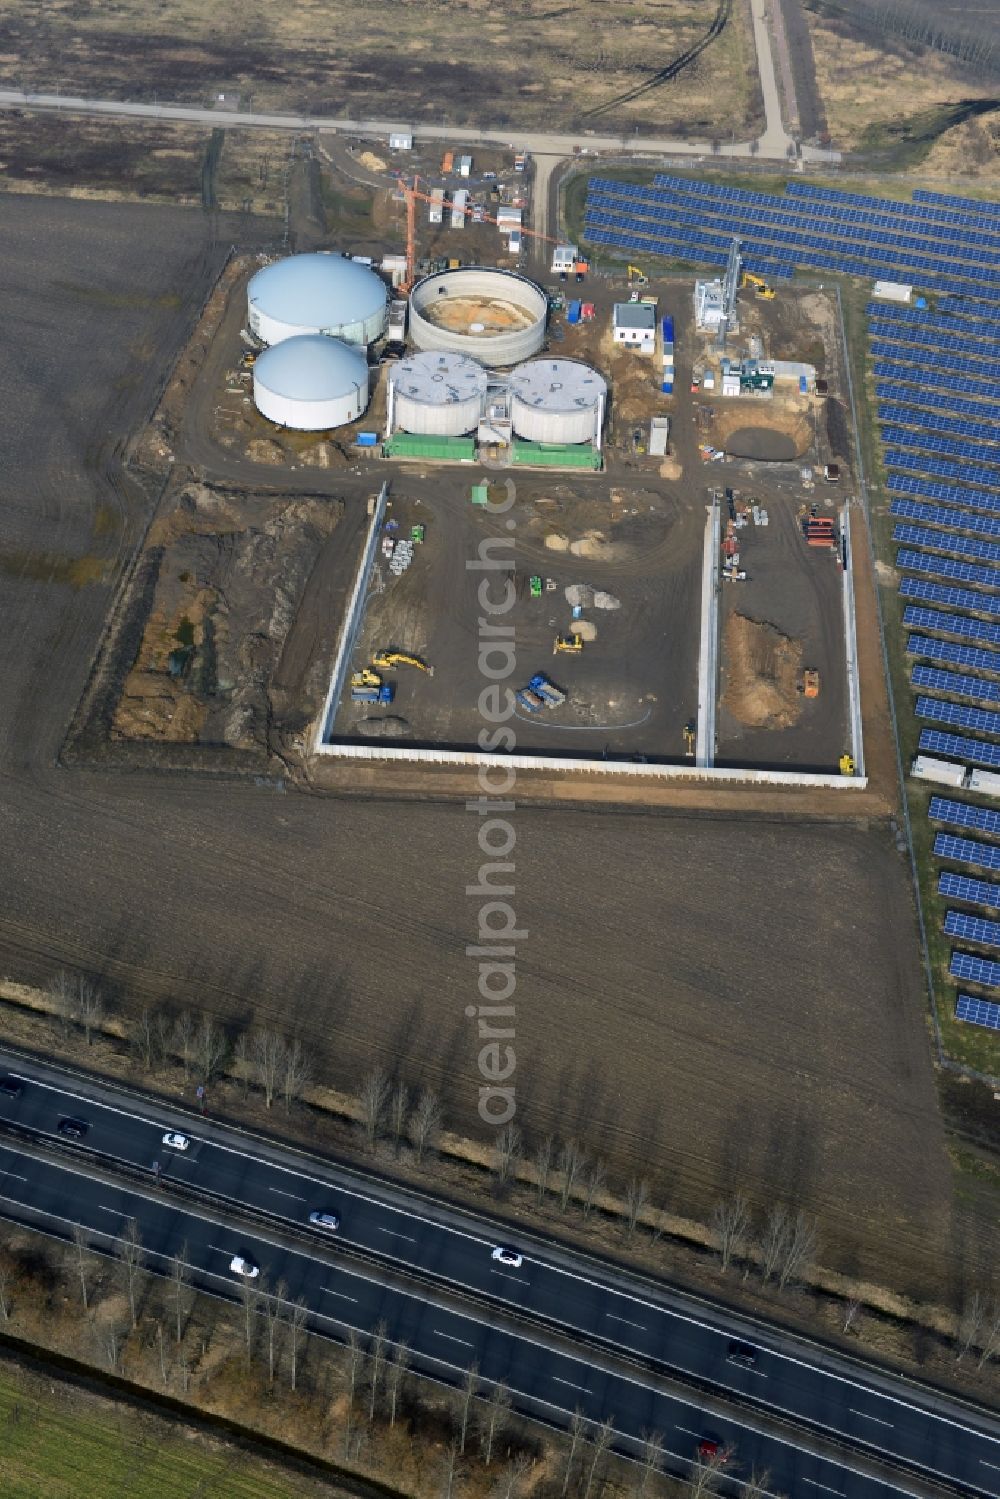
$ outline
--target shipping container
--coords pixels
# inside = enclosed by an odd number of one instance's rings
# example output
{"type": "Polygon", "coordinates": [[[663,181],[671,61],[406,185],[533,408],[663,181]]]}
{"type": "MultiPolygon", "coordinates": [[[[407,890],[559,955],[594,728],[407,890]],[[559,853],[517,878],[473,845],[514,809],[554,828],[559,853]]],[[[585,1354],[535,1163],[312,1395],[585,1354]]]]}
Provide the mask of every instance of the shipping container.
{"type": "Polygon", "coordinates": [[[960,788],[964,786],[966,773],[965,767],[959,764],[930,757],[917,755],[912,762],[911,776],[918,779],[928,780],[941,784],[960,788]]]}
{"type": "Polygon", "coordinates": [[[467,190],[462,189],[455,192],[452,201],[450,224],[453,229],[464,228],[469,195],[467,190]]]}
{"type": "Polygon", "coordinates": [[[662,337],[665,344],[673,344],[674,340],[674,325],[672,316],[667,316],[662,319],[662,337]]]}
{"type": "Polygon", "coordinates": [[[580,323],[582,314],[582,305],[580,301],[571,301],[567,311],[567,322],[573,324],[580,323]]]}
{"type": "Polygon", "coordinates": [[[459,172],[462,177],[466,177],[470,176],[472,169],[472,159],[471,155],[462,155],[459,161],[459,172]]]}
{"type": "Polygon", "coordinates": [[[668,395],[672,395],[673,391],[673,380],[668,381],[664,380],[661,386],[662,393],[668,395]]]}
{"type": "Polygon", "coordinates": [[[890,281],[876,280],[873,286],[873,297],[903,303],[909,303],[912,295],[912,286],[890,281]]]}
{"type": "Polygon", "coordinates": [[[432,190],[428,217],[431,224],[442,224],[445,204],[445,190],[441,188],[436,188],[432,190]]]}
{"type": "Polygon", "coordinates": [[[373,432],[363,431],[356,434],[356,444],[360,447],[375,447],[378,442],[378,438],[377,433],[373,432]]]}
{"type": "Polygon", "coordinates": [[[990,796],[1000,796],[1000,774],[984,770],[973,769],[969,774],[967,784],[969,790],[977,791],[990,796]]]}
{"type": "Polygon", "coordinates": [[[453,151],[449,150],[444,153],[441,169],[443,174],[449,174],[452,172],[454,163],[454,155],[453,151]]]}

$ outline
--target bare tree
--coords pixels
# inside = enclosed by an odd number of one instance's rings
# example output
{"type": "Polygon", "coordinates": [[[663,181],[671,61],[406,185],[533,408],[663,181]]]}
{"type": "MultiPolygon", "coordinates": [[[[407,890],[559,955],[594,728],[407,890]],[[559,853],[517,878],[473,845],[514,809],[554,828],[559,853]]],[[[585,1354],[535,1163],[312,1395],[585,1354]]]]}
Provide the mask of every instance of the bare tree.
{"type": "Polygon", "coordinates": [[[12,1315],[11,1286],[11,1266],[5,1255],[0,1254],[0,1315],[5,1323],[9,1321],[12,1315]]]}
{"type": "Polygon", "coordinates": [[[459,1431],[459,1453],[464,1456],[467,1438],[471,1407],[479,1386],[479,1375],[478,1364],[474,1361],[465,1371],[459,1394],[458,1419],[459,1431]]]}
{"type": "Polygon", "coordinates": [[[378,1066],[363,1077],[359,1098],[362,1124],[366,1146],[372,1150],[384,1126],[390,1088],[389,1079],[384,1069],[378,1066]]]}
{"type": "Polygon", "coordinates": [[[137,1326],[137,1310],[138,1294],[142,1279],[144,1260],[142,1240],[138,1224],[135,1218],[129,1218],[115,1245],[117,1257],[120,1263],[128,1300],[132,1330],[137,1326]]]}
{"type": "Polygon", "coordinates": [[[440,1494],[441,1499],[452,1499],[454,1482],[458,1461],[459,1453],[457,1444],[452,1440],[442,1459],[440,1494]]]}
{"type": "Polygon", "coordinates": [[[423,1089],[409,1125],[409,1136],[415,1152],[417,1162],[422,1163],[426,1152],[434,1147],[442,1126],[443,1118],[440,1102],[435,1094],[429,1089],[423,1089]]]}
{"type": "Polygon", "coordinates": [[[612,1444],[614,1433],[613,1421],[612,1417],[607,1417],[597,1429],[591,1439],[593,1448],[593,1453],[583,1494],[583,1499],[589,1499],[592,1486],[599,1464],[612,1444]]]}
{"type": "Polygon", "coordinates": [[[485,1466],[490,1465],[496,1440],[508,1422],[511,1408],[511,1397],[509,1389],[503,1382],[498,1382],[493,1389],[486,1406],[481,1437],[481,1449],[485,1466]]]}
{"type": "Polygon", "coordinates": [[[266,1107],[269,1111],[272,1106],[283,1070],[286,1052],[286,1044],[282,1035],[267,1029],[260,1029],[253,1032],[250,1041],[250,1058],[254,1079],[263,1093],[266,1107]]]}
{"type": "Polygon", "coordinates": [[[984,1317],[984,1326],[980,1341],[980,1356],[977,1367],[981,1371],[1000,1349],[1000,1298],[994,1300],[989,1310],[984,1317]]]}
{"type": "Polygon", "coordinates": [[[726,1466],[732,1453],[727,1449],[720,1449],[707,1457],[698,1459],[693,1465],[689,1487],[690,1491],[689,1499],[703,1499],[703,1496],[714,1494],[718,1489],[726,1466]]]}
{"type": "Polygon", "coordinates": [[[625,1195],[626,1219],[626,1227],[627,1233],[630,1237],[635,1231],[639,1216],[649,1201],[649,1187],[646,1181],[632,1177],[627,1185],[625,1195]]]}
{"type": "Polygon", "coordinates": [[[61,970],[46,985],[46,995],[65,1035],[69,1033],[76,1011],[76,980],[69,974],[61,970]]]}
{"type": "Polygon", "coordinates": [[[168,1381],[168,1372],[163,1327],[162,1322],[158,1322],[156,1330],[161,1380],[161,1384],[166,1388],[168,1381]]]}
{"type": "Polygon", "coordinates": [[[606,1172],[604,1163],[597,1157],[587,1168],[586,1177],[586,1190],[583,1205],[583,1212],[585,1217],[589,1216],[596,1198],[604,1188],[606,1181],[606,1172]]]}
{"type": "Polygon", "coordinates": [[[497,1182],[502,1186],[506,1184],[521,1154],[521,1131],[517,1124],[512,1121],[506,1124],[496,1135],[493,1147],[493,1169],[497,1182]]]}
{"type": "Polygon", "coordinates": [[[845,1304],[842,1322],[842,1330],[845,1334],[851,1332],[858,1334],[860,1330],[860,1321],[863,1304],[860,1298],[852,1295],[845,1304]]]}
{"type": "Polygon", "coordinates": [[[765,1283],[769,1282],[775,1275],[787,1252],[791,1235],[791,1224],[788,1212],[783,1204],[777,1203],[769,1210],[760,1237],[759,1245],[762,1277],[765,1283]]]}
{"type": "Polygon", "coordinates": [[[397,1417],[398,1403],[409,1362],[409,1351],[405,1341],[396,1344],[386,1372],[386,1390],[389,1402],[390,1420],[390,1428],[394,1427],[397,1417]]]}
{"type": "Polygon", "coordinates": [[[279,1332],[284,1320],[284,1307],[287,1294],[287,1285],[283,1280],[279,1280],[273,1292],[268,1292],[266,1287],[262,1288],[262,1301],[265,1323],[267,1346],[268,1374],[268,1386],[273,1389],[279,1332]]]}
{"type": "Polygon", "coordinates": [[[76,1272],[80,1283],[82,1304],[86,1311],[89,1306],[89,1270],[92,1259],[86,1232],[81,1224],[73,1224],[72,1237],[75,1253],[74,1257],[76,1272]]]}
{"type": "Polygon", "coordinates": [[[293,1392],[296,1388],[299,1357],[307,1334],[306,1323],[309,1309],[300,1298],[286,1303],[285,1316],[287,1331],[287,1341],[289,1356],[289,1374],[290,1386],[293,1392]]]}
{"type": "Polygon", "coordinates": [[[408,1086],[402,1080],[398,1080],[392,1089],[388,1107],[389,1129],[398,1155],[405,1132],[410,1099],[408,1086]]]}
{"type": "Polygon", "coordinates": [[[770,1492],[770,1472],[766,1469],[759,1472],[755,1467],[751,1472],[742,1489],[741,1499],[766,1499],[770,1492]]]}
{"type": "Polygon", "coordinates": [[[113,1372],[117,1372],[123,1346],[128,1331],[119,1320],[114,1320],[105,1325],[101,1335],[101,1344],[109,1366],[113,1372]]]}
{"type": "Polygon", "coordinates": [[[512,1499],[520,1491],[522,1481],[531,1471],[534,1465],[532,1459],[526,1453],[519,1453],[508,1460],[498,1485],[495,1491],[499,1499],[512,1499]]]}
{"type": "Polygon", "coordinates": [[[553,1163],[555,1146],[552,1135],[547,1135],[536,1148],[534,1156],[534,1163],[536,1178],[536,1187],[537,1199],[539,1206],[543,1203],[547,1191],[553,1163]]]}
{"type": "Polygon", "coordinates": [[[255,1072],[252,1054],[252,1045],[251,1036],[242,1031],[237,1037],[234,1048],[233,1057],[233,1070],[240,1083],[241,1095],[245,1102],[248,1096],[250,1084],[255,1072]]]}
{"type": "Polygon", "coordinates": [[[208,1015],[203,1015],[195,1033],[194,1042],[194,1063],[200,1084],[206,1085],[210,1083],[224,1062],[229,1050],[229,1042],[225,1031],[208,1015]]]}
{"type": "Polygon", "coordinates": [[[255,1330],[261,1295],[266,1290],[263,1282],[259,1285],[256,1281],[243,1274],[240,1279],[239,1294],[243,1317],[243,1328],[248,1367],[252,1359],[255,1330]]]}
{"type": "Polygon", "coordinates": [[[585,1165],[585,1157],[576,1140],[569,1139],[560,1148],[557,1165],[561,1176],[560,1199],[560,1208],[565,1211],[579,1176],[585,1165]]]}
{"type": "Polygon", "coordinates": [[[977,1288],[965,1303],[958,1321],[956,1341],[957,1345],[956,1362],[961,1362],[973,1347],[979,1343],[986,1319],[987,1311],[986,1300],[977,1288]]]}
{"type": "Polygon", "coordinates": [[[287,1045],[281,1075],[281,1086],[286,1114],[290,1112],[292,1103],[301,1100],[313,1077],[312,1059],[300,1040],[296,1037],[287,1045]]]}
{"type": "Polygon", "coordinates": [[[647,1491],[648,1485],[651,1477],[660,1473],[664,1449],[662,1434],[656,1431],[644,1433],[641,1460],[641,1473],[637,1491],[638,1499],[643,1499],[647,1491]]]}
{"type": "Polygon", "coordinates": [[[171,1045],[181,1060],[185,1079],[189,1076],[195,1053],[196,1021],[190,1010],[184,1009],[177,1015],[173,1027],[171,1045]]]}
{"type": "Polygon", "coordinates": [[[179,1345],[182,1339],[184,1324],[190,1308],[191,1301],[190,1278],[190,1268],[187,1261],[187,1246],[185,1241],[170,1259],[169,1268],[169,1293],[173,1311],[175,1342],[179,1345]]]}
{"type": "Polygon", "coordinates": [[[347,1377],[348,1397],[345,1418],[345,1454],[349,1452],[352,1424],[358,1379],[364,1359],[364,1352],[358,1334],[354,1329],[349,1329],[346,1344],[345,1368],[347,1377]]]}
{"type": "Polygon", "coordinates": [[[817,1233],[814,1221],[800,1209],[789,1223],[782,1255],[778,1268],[778,1283],[781,1290],[814,1260],[817,1244],[817,1233]]]}
{"type": "Polygon", "coordinates": [[[746,1198],[739,1192],[716,1203],[712,1217],[712,1225],[717,1238],[722,1271],[727,1272],[734,1255],[742,1249],[750,1224],[750,1212],[746,1198]]]}
{"type": "Polygon", "coordinates": [[[565,1498],[578,1448],[585,1439],[587,1424],[586,1419],[578,1406],[570,1417],[569,1428],[569,1444],[567,1452],[562,1485],[560,1493],[565,1498]]]}
{"type": "Polygon", "coordinates": [[[130,1041],[144,1071],[153,1072],[161,1059],[161,1032],[159,1024],[159,1013],[150,1006],[145,1004],[129,1025],[130,1041]]]}
{"type": "Polygon", "coordinates": [[[369,1426],[374,1422],[379,1383],[382,1376],[386,1357],[387,1325],[384,1320],[380,1320],[373,1331],[369,1355],[370,1367],[370,1394],[368,1414],[369,1426]]]}

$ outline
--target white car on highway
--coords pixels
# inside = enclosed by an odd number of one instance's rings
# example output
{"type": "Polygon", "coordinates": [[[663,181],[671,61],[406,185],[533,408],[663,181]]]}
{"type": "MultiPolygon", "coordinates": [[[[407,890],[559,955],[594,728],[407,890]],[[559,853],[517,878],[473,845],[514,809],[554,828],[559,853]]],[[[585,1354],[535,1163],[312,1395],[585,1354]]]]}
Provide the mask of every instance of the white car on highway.
{"type": "Polygon", "coordinates": [[[495,1261],[507,1266],[518,1268],[523,1264],[523,1256],[513,1248],[503,1246],[499,1246],[493,1249],[491,1258],[495,1261]]]}
{"type": "Polygon", "coordinates": [[[179,1132],[167,1131],[162,1138],[162,1144],[167,1148],[181,1152],[187,1151],[191,1142],[189,1137],[179,1132]]]}
{"type": "Polygon", "coordinates": [[[252,1261],[244,1257],[237,1255],[232,1260],[230,1264],[230,1271],[235,1274],[248,1279],[259,1277],[259,1267],[252,1261]]]}

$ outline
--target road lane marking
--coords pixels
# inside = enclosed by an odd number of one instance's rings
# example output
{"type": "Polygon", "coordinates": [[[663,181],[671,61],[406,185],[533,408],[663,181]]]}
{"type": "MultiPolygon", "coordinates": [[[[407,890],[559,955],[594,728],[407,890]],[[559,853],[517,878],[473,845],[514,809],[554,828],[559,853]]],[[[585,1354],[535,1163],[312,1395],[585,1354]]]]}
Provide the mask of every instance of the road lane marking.
{"type": "Polygon", "coordinates": [[[868,1413],[864,1411],[853,1408],[849,1408],[849,1413],[853,1414],[867,1420],[872,1421],[887,1427],[892,1427],[893,1423],[868,1413]]]}
{"type": "Polygon", "coordinates": [[[553,1375],[552,1378],[553,1382],[559,1383],[568,1387],[589,1394],[588,1387],[580,1385],[553,1375]]]}
{"type": "Polygon", "coordinates": [[[511,1280],[523,1285],[530,1285],[531,1283],[528,1279],[521,1277],[509,1274],[503,1271],[494,1270],[492,1273],[511,1280]]]}
{"type": "Polygon", "coordinates": [[[3,1175],[5,1179],[13,1179],[27,1182],[30,1178],[10,1171],[3,1167],[3,1175]]]}
{"type": "Polygon", "coordinates": [[[322,1287],[323,1294],[328,1294],[337,1298],[346,1300],[356,1303],[358,1299],[349,1295],[331,1289],[327,1287],[322,1287]]]}
{"type": "Polygon", "coordinates": [[[403,1238],[413,1243],[417,1243],[417,1239],[413,1236],[406,1234],[401,1231],[390,1229],[376,1224],[375,1230],[393,1237],[403,1238]]]}
{"type": "Polygon", "coordinates": [[[97,1210],[112,1213],[118,1216],[122,1216],[124,1210],[120,1207],[112,1207],[101,1204],[97,1205],[97,1210]]]}
{"type": "Polygon", "coordinates": [[[1000,1472],[1000,1465],[989,1462],[984,1459],[980,1459],[980,1464],[1000,1472]]]}
{"type": "Polygon", "coordinates": [[[308,1199],[298,1194],[291,1193],[275,1187],[268,1187],[268,1191],[302,1202],[308,1201],[308,1199]]]}
{"type": "Polygon", "coordinates": [[[476,1346],[468,1340],[462,1339],[436,1329],[430,1329],[435,1335],[441,1337],[453,1342],[461,1344],[464,1346],[471,1347],[476,1346]]]}
{"type": "Polygon", "coordinates": [[[842,1492],[817,1481],[804,1477],[801,1481],[806,1484],[824,1491],[838,1496],[838,1499],[844,1499],[842,1492]]]}
{"type": "Polygon", "coordinates": [[[614,1320],[643,1331],[647,1330],[645,1324],[636,1322],[626,1318],[620,1317],[610,1313],[605,1313],[610,1320],[614,1320]]]}

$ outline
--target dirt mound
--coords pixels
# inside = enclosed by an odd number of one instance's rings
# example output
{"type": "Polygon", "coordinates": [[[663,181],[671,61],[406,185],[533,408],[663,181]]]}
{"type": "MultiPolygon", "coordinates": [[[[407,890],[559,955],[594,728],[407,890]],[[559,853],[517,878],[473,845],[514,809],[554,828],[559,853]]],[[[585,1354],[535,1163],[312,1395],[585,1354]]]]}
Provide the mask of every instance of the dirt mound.
{"type": "Polygon", "coordinates": [[[802,650],[801,644],[785,635],[771,624],[755,621],[733,612],[727,620],[724,631],[725,687],[720,704],[741,723],[750,726],[785,729],[798,719],[801,709],[798,681],[802,650]]]}
{"type": "Polygon", "coordinates": [[[373,152],[368,149],[358,154],[358,162],[368,170],[374,173],[384,173],[387,169],[387,163],[381,158],[373,152]]]}
{"type": "Polygon", "coordinates": [[[393,715],[362,719],[356,726],[359,735],[366,738],[375,738],[398,739],[409,737],[410,732],[410,725],[406,719],[393,715]]]}
{"type": "Polygon", "coordinates": [[[668,480],[680,480],[683,475],[683,466],[676,457],[671,456],[664,459],[661,463],[658,471],[659,477],[668,480]]]}
{"type": "Polygon", "coordinates": [[[544,543],[547,549],[562,552],[569,550],[569,542],[567,537],[561,533],[555,532],[551,532],[546,535],[544,543]]]}
{"type": "Polygon", "coordinates": [[[726,440],[726,451],[729,456],[772,462],[793,461],[798,455],[796,442],[790,434],[767,427],[748,427],[736,429],[726,440]]]}
{"type": "Polygon", "coordinates": [[[574,584],[566,587],[564,591],[566,600],[573,607],[580,606],[586,608],[592,607],[594,602],[594,590],[590,585],[582,584],[574,584]]]}
{"type": "Polygon", "coordinates": [[[569,621],[564,633],[569,636],[578,635],[586,642],[593,642],[597,637],[597,630],[595,625],[589,621],[578,619],[569,621]]]}
{"type": "Polygon", "coordinates": [[[279,444],[269,439],[255,438],[248,443],[246,449],[247,456],[254,462],[274,466],[280,465],[285,461],[283,452],[279,444]]]}
{"type": "Polygon", "coordinates": [[[615,596],[602,590],[597,590],[594,595],[593,603],[595,608],[606,610],[618,610],[621,606],[621,601],[615,596]]]}
{"type": "Polygon", "coordinates": [[[569,550],[574,555],[584,557],[592,560],[605,561],[609,560],[615,556],[615,548],[613,544],[609,543],[602,532],[595,530],[590,530],[583,537],[570,543],[569,550]]]}

